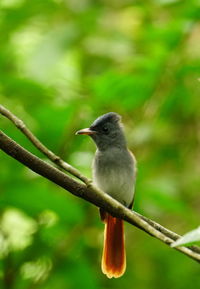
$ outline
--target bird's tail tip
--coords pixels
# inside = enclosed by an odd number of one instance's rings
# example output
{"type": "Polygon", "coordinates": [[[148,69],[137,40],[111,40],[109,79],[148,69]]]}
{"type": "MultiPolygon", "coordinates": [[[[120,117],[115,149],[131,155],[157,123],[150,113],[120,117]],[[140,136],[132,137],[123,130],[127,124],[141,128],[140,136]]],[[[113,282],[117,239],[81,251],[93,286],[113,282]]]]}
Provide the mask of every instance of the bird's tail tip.
{"type": "Polygon", "coordinates": [[[104,245],[101,265],[102,271],[108,278],[113,278],[111,277],[117,278],[121,277],[124,273],[126,269],[126,259],[124,231],[123,220],[111,216],[111,215],[107,214],[105,221],[104,241],[104,245]]]}

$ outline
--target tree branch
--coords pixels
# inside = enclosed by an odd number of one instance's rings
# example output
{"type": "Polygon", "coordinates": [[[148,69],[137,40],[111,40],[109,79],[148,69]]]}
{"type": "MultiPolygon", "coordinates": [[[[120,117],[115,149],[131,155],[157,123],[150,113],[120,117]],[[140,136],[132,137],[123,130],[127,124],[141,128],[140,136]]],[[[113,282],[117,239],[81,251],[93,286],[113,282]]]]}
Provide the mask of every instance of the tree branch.
{"type": "Polygon", "coordinates": [[[53,162],[66,171],[72,175],[76,177],[85,183],[86,185],[91,183],[91,180],[82,175],[77,169],[73,167],[69,164],[64,161],[58,156],[55,154],[40,142],[38,138],[29,130],[22,120],[12,113],[7,109],[4,106],[0,105],[0,113],[13,122],[16,127],[20,130],[21,130],[24,135],[31,141],[36,148],[37,148],[53,162]]]}
{"type": "MultiPolygon", "coordinates": [[[[133,225],[138,227],[149,234],[155,237],[163,242],[168,245],[172,244],[177,238],[177,235],[169,230],[163,227],[157,223],[147,218],[136,213],[125,207],[120,203],[91,184],[86,185],[76,181],[62,172],[56,168],[45,162],[26,150],[7,136],[0,130],[0,147],[3,151],[23,164],[35,172],[44,177],[55,183],[61,187],[67,190],[76,196],[86,200],[97,206],[102,208],[114,216],[121,218],[133,225]]],[[[199,262],[200,262],[200,248],[196,246],[194,247],[181,247],[173,248],[183,253],[189,257],[199,262]]]]}

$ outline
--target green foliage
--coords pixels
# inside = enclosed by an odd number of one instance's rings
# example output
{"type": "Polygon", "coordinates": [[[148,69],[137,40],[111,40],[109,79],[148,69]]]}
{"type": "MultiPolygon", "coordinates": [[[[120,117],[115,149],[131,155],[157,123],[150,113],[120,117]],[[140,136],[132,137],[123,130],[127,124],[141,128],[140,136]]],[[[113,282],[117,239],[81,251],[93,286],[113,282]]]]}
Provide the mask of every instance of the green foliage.
{"type": "Polygon", "coordinates": [[[199,242],[200,240],[200,227],[198,227],[198,228],[191,231],[187,233],[180,238],[175,242],[172,245],[172,247],[175,247],[187,244],[196,243],[194,242],[199,242]]]}
{"type": "MultiPolygon", "coordinates": [[[[199,80],[200,58],[200,29],[199,22],[200,8],[197,0],[186,1],[166,0],[136,1],[44,0],[0,0],[0,102],[20,117],[45,145],[90,177],[92,156],[95,149],[93,144],[88,138],[75,136],[75,131],[88,126],[98,116],[109,111],[115,111],[122,114],[130,149],[134,152],[138,161],[138,171],[134,209],[181,234],[199,226],[199,207],[200,167],[199,162],[200,84],[199,80]]],[[[199,265],[191,260],[131,226],[126,225],[127,237],[127,273],[119,280],[108,280],[100,271],[100,260],[103,227],[99,220],[98,211],[91,205],[68,194],[59,188],[31,172],[0,151],[0,288],[13,289],[22,289],[35,288],[39,289],[110,288],[134,288],[141,289],[168,288],[185,289],[191,288],[191,281],[200,287],[199,265]]],[[[43,157],[10,122],[0,117],[2,130],[38,156],[43,157]]]]}

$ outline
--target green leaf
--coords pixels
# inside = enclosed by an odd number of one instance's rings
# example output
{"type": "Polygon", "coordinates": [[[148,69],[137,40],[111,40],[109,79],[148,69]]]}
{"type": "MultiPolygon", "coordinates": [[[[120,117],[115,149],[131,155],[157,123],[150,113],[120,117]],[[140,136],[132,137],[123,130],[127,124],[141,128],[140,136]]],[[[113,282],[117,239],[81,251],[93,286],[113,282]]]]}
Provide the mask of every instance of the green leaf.
{"type": "Polygon", "coordinates": [[[171,245],[171,247],[176,247],[182,245],[183,245],[194,242],[200,241],[200,225],[198,228],[187,233],[180,238],[171,245]]]}

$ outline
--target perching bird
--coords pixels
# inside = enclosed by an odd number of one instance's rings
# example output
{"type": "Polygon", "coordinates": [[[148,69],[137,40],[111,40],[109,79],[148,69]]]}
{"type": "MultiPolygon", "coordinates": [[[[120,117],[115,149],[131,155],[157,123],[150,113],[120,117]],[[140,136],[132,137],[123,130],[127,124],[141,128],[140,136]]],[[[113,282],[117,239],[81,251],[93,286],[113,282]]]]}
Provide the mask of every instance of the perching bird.
{"type": "MultiPolygon", "coordinates": [[[[133,205],[134,189],[136,174],[136,161],[131,152],[127,149],[127,145],[122,125],[120,121],[121,117],[116,113],[110,112],[97,118],[89,128],[80,130],[75,134],[83,134],[91,136],[95,143],[97,148],[93,164],[93,179],[96,186],[130,209],[133,205]]],[[[105,223],[104,243],[101,267],[103,272],[109,278],[113,277],[118,278],[124,274],[126,267],[125,239],[124,234],[123,220],[119,219],[100,209],[101,220],[105,223]]]]}

